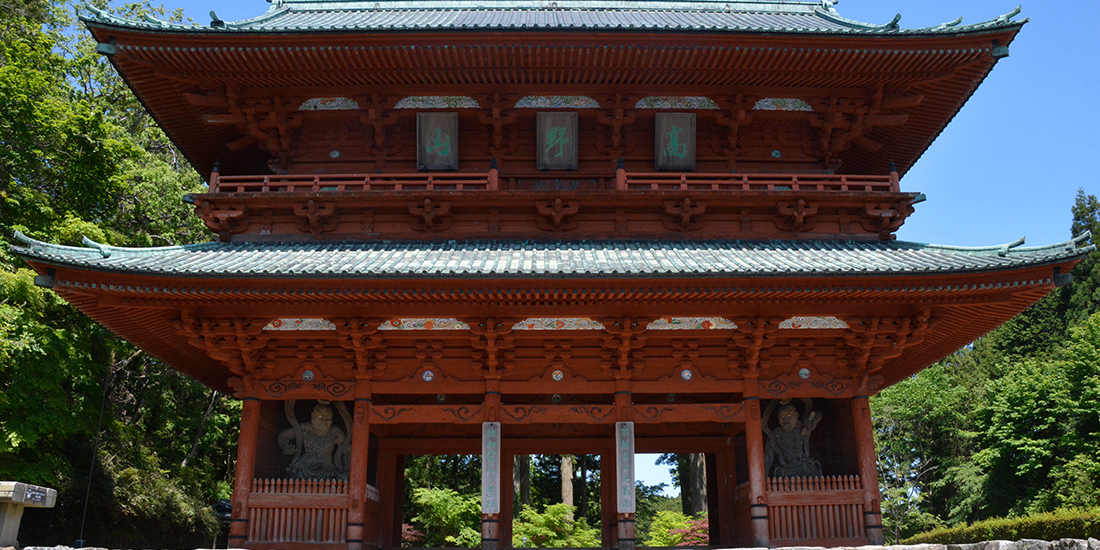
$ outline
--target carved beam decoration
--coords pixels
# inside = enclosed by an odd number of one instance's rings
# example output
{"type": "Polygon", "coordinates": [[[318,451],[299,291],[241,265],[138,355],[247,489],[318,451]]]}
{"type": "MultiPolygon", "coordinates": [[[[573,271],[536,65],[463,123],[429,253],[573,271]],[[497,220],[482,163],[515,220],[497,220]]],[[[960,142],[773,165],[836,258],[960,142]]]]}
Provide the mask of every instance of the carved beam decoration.
{"type": "Polygon", "coordinates": [[[761,366],[765,368],[771,363],[766,358],[769,349],[773,347],[777,341],[775,334],[782,319],[761,317],[747,318],[742,317],[736,318],[726,316],[737,324],[737,332],[731,338],[729,367],[732,373],[740,366],[745,367],[744,379],[758,379],[761,366]],[[741,355],[744,359],[743,365],[738,364],[736,355],[741,355]]]}
{"type": "Polygon", "coordinates": [[[276,156],[269,164],[275,170],[284,169],[290,162],[289,153],[296,140],[296,130],[302,125],[303,117],[296,109],[300,103],[277,95],[269,98],[243,98],[239,86],[228,84],[223,100],[208,93],[204,95],[190,94],[189,101],[226,110],[226,113],[203,115],[202,119],[206,124],[235,126],[246,138],[228,144],[231,150],[238,151],[256,141],[261,148],[276,156]]]}
{"type": "Polygon", "coordinates": [[[800,199],[793,203],[785,202],[779,202],[777,205],[777,215],[775,219],[775,223],[777,228],[783,231],[790,231],[796,233],[812,230],[814,227],[813,216],[818,213],[818,202],[808,202],[803,199],[800,199]]]}
{"type": "Polygon", "coordinates": [[[686,197],[679,201],[664,201],[665,216],[662,221],[666,229],[683,232],[697,230],[703,227],[707,202],[701,201],[695,202],[686,197]]]}
{"type": "Polygon", "coordinates": [[[358,114],[360,123],[372,130],[372,153],[375,157],[376,170],[383,171],[388,158],[400,152],[402,140],[396,139],[387,142],[386,135],[386,128],[397,123],[398,119],[397,113],[387,111],[394,102],[393,98],[373,94],[369,96],[359,96],[355,98],[361,109],[358,114]]]}
{"type": "Polygon", "coordinates": [[[203,221],[208,228],[218,234],[221,241],[225,242],[229,241],[232,234],[237,234],[245,231],[249,225],[245,221],[248,208],[242,204],[214,204],[209,201],[200,199],[195,206],[195,212],[203,221]]]}
{"type": "Polygon", "coordinates": [[[642,349],[645,343],[647,327],[656,317],[610,317],[599,319],[608,335],[602,337],[601,367],[608,370],[617,369],[616,378],[629,378],[631,369],[639,369],[644,366],[642,349]]]}
{"type": "Polygon", "coordinates": [[[867,138],[866,134],[876,127],[902,126],[908,121],[908,115],[899,113],[891,114],[895,110],[918,106],[924,99],[924,95],[893,95],[887,97],[884,86],[880,85],[867,93],[867,97],[846,99],[834,97],[822,100],[815,100],[815,113],[811,114],[809,121],[811,126],[819,130],[819,154],[823,159],[827,167],[834,170],[841,166],[837,155],[854,145],[870,152],[877,152],[884,144],[867,138]]]}
{"type": "Polygon", "coordinates": [[[596,100],[608,110],[597,112],[597,122],[609,127],[609,137],[610,147],[603,143],[597,143],[596,147],[599,152],[614,157],[620,157],[627,153],[627,149],[621,127],[634,123],[637,114],[633,112],[627,113],[627,107],[638,100],[635,96],[628,96],[621,93],[617,93],[613,95],[598,95],[596,100]]]}
{"type": "Polygon", "coordinates": [[[901,227],[907,217],[915,211],[912,204],[893,202],[866,203],[864,210],[867,216],[861,218],[863,229],[870,231],[877,231],[881,238],[885,238],[901,227]]]}
{"type": "Polygon", "coordinates": [[[180,319],[174,320],[172,324],[178,333],[185,337],[189,344],[202,350],[210,357],[226,365],[236,377],[229,379],[230,386],[239,391],[248,391],[255,376],[264,350],[270,338],[263,333],[263,327],[267,324],[267,320],[246,319],[200,319],[188,310],[182,310],[180,319]]]}
{"type": "Polygon", "coordinates": [[[482,370],[488,379],[499,379],[503,371],[511,371],[514,366],[514,351],[515,339],[512,333],[516,319],[487,318],[481,319],[463,319],[470,327],[470,341],[473,348],[480,351],[484,362],[475,361],[470,364],[476,369],[482,370]]]}
{"type": "Polygon", "coordinates": [[[734,171],[737,167],[737,159],[740,153],[739,133],[741,128],[751,125],[754,117],[751,113],[757,98],[738,94],[734,96],[718,96],[715,101],[724,110],[717,114],[715,119],[718,124],[727,128],[725,141],[716,140],[711,143],[714,152],[726,158],[727,169],[734,171]]]}
{"type": "Polygon", "coordinates": [[[437,202],[430,198],[426,198],[420,203],[408,203],[408,210],[411,216],[410,224],[413,230],[430,233],[450,228],[451,220],[450,214],[451,210],[450,202],[444,201],[437,202]]]}
{"type": "Polygon", "coordinates": [[[339,345],[354,352],[354,372],[357,379],[370,379],[374,372],[382,372],[386,368],[384,347],[382,335],[378,334],[378,329],[384,320],[375,318],[343,318],[332,320],[336,328],[337,333],[341,335],[338,341],[339,345]]]}
{"type": "Polygon", "coordinates": [[[931,309],[925,308],[912,317],[888,317],[850,318],[846,320],[850,327],[844,338],[847,345],[854,353],[852,364],[859,378],[861,387],[873,391],[881,381],[881,377],[871,375],[882,369],[885,361],[901,356],[905,349],[921,343],[929,329],[935,326],[939,319],[931,317],[931,309]]]}
{"type": "Polygon", "coordinates": [[[580,202],[576,200],[564,201],[560,198],[556,198],[553,202],[547,201],[536,201],[535,205],[539,216],[537,223],[540,230],[557,232],[575,229],[578,225],[578,221],[575,216],[579,210],[580,202]]]}
{"type": "Polygon", "coordinates": [[[490,154],[493,158],[501,158],[514,152],[518,147],[518,142],[514,140],[505,141],[504,129],[517,121],[517,112],[508,108],[516,103],[518,96],[510,95],[504,95],[496,91],[491,96],[484,94],[475,96],[479,103],[488,106],[487,111],[478,113],[478,121],[491,127],[491,141],[486,148],[484,140],[480,144],[483,148],[483,152],[490,154]]]}
{"type": "Polygon", "coordinates": [[[334,215],[336,211],[334,202],[326,202],[322,203],[312,200],[302,203],[294,204],[293,209],[297,222],[298,229],[303,232],[307,231],[316,236],[322,233],[331,231],[335,229],[339,220],[334,215]]]}

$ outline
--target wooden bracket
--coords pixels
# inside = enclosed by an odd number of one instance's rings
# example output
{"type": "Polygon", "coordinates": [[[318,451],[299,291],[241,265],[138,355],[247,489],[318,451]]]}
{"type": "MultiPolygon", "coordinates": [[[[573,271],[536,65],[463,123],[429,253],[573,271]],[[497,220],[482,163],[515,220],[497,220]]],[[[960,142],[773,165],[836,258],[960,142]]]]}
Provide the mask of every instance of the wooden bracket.
{"type": "Polygon", "coordinates": [[[783,231],[791,231],[796,233],[813,230],[814,224],[812,217],[818,213],[818,202],[808,202],[803,199],[799,199],[793,203],[787,202],[779,202],[776,207],[777,215],[775,219],[775,223],[777,228],[783,231]]]}
{"type": "Polygon", "coordinates": [[[578,225],[578,221],[575,216],[579,210],[580,200],[563,201],[560,197],[551,201],[536,201],[535,205],[539,216],[537,223],[540,230],[557,232],[575,229],[578,225]]]}
{"type": "Polygon", "coordinates": [[[704,217],[707,202],[695,201],[686,197],[678,201],[664,201],[665,216],[662,221],[666,229],[683,232],[701,229],[704,224],[704,217]]]}
{"type": "Polygon", "coordinates": [[[336,211],[334,202],[328,202],[320,203],[313,200],[293,205],[293,212],[298,217],[297,224],[300,231],[307,231],[316,236],[321,233],[332,231],[336,227],[339,220],[334,215],[336,211]]]}
{"type": "Polygon", "coordinates": [[[442,201],[437,202],[430,198],[425,198],[419,203],[408,203],[408,210],[411,216],[410,224],[413,230],[430,233],[448,229],[451,223],[451,209],[450,202],[442,201]]]}

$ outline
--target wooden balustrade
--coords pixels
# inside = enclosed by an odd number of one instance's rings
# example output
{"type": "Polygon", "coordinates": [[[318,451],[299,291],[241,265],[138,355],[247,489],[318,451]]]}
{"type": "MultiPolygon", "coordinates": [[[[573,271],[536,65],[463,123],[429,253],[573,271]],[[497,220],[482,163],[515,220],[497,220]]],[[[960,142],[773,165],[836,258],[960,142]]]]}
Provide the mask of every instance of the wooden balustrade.
{"type": "MultiPolygon", "coordinates": [[[[897,172],[886,175],[780,174],[692,173],[666,172],[629,172],[619,169],[614,178],[597,177],[556,179],[504,177],[504,184],[510,189],[555,190],[614,188],[621,191],[659,191],[682,190],[722,191],[818,191],[841,192],[900,192],[897,172]]],[[[317,192],[369,191],[382,192],[413,191],[494,191],[500,189],[500,176],[496,168],[484,173],[458,173],[426,172],[383,174],[309,174],[222,176],[217,172],[211,173],[209,190],[215,193],[317,192]]]]}
{"type": "Polygon", "coordinates": [[[216,172],[211,175],[210,192],[221,193],[311,192],[374,191],[392,192],[399,191],[476,191],[495,190],[497,186],[497,177],[495,169],[485,173],[415,173],[389,174],[326,174],[221,176],[216,172]]]}
{"type": "MultiPolygon", "coordinates": [[[[283,542],[342,543],[346,540],[348,509],[348,482],[343,480],[254,479],[249,496],[249,530],[248,541],[253,542],[283,542]]],[[[368,484],[366,494],[368,498],[368,515],[377,515],[378,490],[368,484]]]]}
{"type": "Polygon", "coordinates": [[[769,538],[773,546],[820,545],[849,545],[866,543],[863,514],[866,497],[860,476],[827,476],[814,478],[769,478],[766,482],[766,497],[768,505],[769,526],[769,538]]]}
{"type": "Polygon", "coordinates": [[[808,478],[804,477],[776,478],[768,478],[766,491],[773,492],[829,491],[847,491],[863,489],[861,479],[857,476],[829,476],[808,478]]]}
{"type": "Polygon", "coordinates": [[[621,190],[703,190],[726,191],[785,191],[882,192],[899,192],[898,177],[896,172],[884,176],[872,175],[792,174],[745,174],[723,173],[680,173],[670,172],[636,173],[627,172],[620,175],[617,187],[621,190]]]}

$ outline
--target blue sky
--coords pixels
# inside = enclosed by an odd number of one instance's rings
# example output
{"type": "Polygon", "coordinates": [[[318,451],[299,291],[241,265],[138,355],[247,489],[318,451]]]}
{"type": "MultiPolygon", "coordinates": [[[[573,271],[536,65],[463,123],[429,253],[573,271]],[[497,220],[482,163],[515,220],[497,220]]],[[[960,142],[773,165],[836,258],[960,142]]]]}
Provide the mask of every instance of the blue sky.
{"type": "MultiPolygon", "coordinates": [[[[1012,45],[1010,57],[1000,61],[969,102],[902,181],[902,190],[922,192],[928,196],[899,232],[899,239],[929,243],[975,246],[1002,244],[1026,235],[1028,245],[1043,245],[1070,239],[1070,208],[1079,187],[1091,194],[1100,193],[1095,165],[1100,153],[1100,103],[1095,96],[1100,89],[1100,39],[1095,27],[1100,18],[1100,2],[1069,2],[1046,0],[1025,5],[1017,19],[1031,19],[1012,45]]],[[[843,17],[871,23],[888,23],[899,12],[902,26],[908,28],[932,26],[963,16],[964,23],[982,22],[1009,12],[1017,5],[1010,0],[843,0],[835,7],[843,17]]],[[[167,8],[182,7],[187,16],[202,24],[209,22],[209,11],[214,8],[221,19],[232,21],[261,15],[271,5],[264,0],[166,0],[167,8]]]]}
{"type": "MultiPolygon", "coordinates": [[[[1016,20],[1031,19],[1011,46],[1011,56],[1000,61],[972,98],[902,181],[902,190],[926,193],[928,200],[920,205],[899,233],[900,240],[967,246],[1000,245],[1025,235],[1030,246],[1069,240],[1070,209],[1078,188],[1090,194],[1100,193],[1095,166],[1100,154],[1100,100],[1100,34],[1095,30],[1100,17],[1100,2],[1046,1],[1027,3],[1016,20]]],[[[887,23],[900,12],[902,28],[934,26],[962,16],[964,23],[978,23],[1009,12],[1017,5],[1010,0],[843,0],[835,7],[843,17],[871,23],[887,23]]],[[[165,0],[166,8],[182,7],[187,16],[202,24],[209,22],[209,11],[214,8],[221,19],[232,21],[261,15],[270,5],[264,0],[165,0]]],[[[638,459],[639,477],[648,483],[667,482],[667,468],[647,466],[653,461],[638,459]]]]}

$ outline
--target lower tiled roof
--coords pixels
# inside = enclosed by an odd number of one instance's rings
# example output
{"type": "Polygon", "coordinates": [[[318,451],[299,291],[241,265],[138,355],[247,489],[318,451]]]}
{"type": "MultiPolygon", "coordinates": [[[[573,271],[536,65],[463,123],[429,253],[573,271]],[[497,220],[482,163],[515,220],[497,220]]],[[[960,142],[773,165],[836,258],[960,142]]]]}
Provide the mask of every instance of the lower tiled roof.
{"type": "Polygon", "coordinates": [[[97,271],[183,277],[261,278],[349,278],[372,279],[419,278],[620,278],[895,275],[990,271],[1057,263],[1086,254],[1094,248],[1079,246],[1080,239],[1043,247],[1021,247],[1022,240],[1008,245],[982,248],[962,248],[904,242],[808,241],[677,241],[636,240],[600,241],[399,241],[369,241],[274,243],[208,243],[170,247],[141,249],[106,246],[85,239],[86,248],[49,244],[16,234],[24,246],[12,246],[13,251],[28,260],[97,271]]]}

